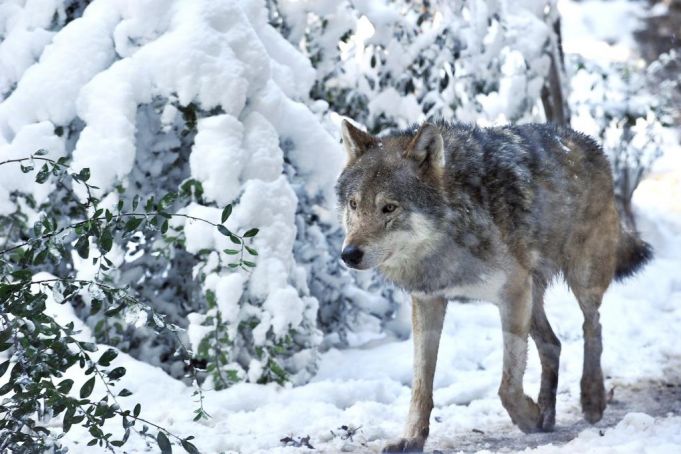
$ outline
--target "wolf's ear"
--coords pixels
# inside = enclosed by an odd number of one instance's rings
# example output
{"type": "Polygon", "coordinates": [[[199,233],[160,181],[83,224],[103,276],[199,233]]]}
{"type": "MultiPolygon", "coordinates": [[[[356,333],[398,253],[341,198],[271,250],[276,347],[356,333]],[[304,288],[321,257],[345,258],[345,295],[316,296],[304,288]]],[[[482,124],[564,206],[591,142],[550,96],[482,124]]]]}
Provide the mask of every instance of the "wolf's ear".
{"type": "Polygon", "coordinates": [[[444,167],[444,158],[443,139],[439,129],[429,123],[424,123],[419,129],[414,137],[407,147],[404,153],[404,157],[416,161],[419,166],[428,166],[434,168],[440,168],[444,167]]]}
{"type": "Polygon", "coordinates": [[[348,161],[351,162],[358,158],[372,145],[376,144],[377,140],[376,138],[361,130],[352,125],[350,122],[344,119],[342,122],[341,127],[343,144],[348,154],[348,161]]]}

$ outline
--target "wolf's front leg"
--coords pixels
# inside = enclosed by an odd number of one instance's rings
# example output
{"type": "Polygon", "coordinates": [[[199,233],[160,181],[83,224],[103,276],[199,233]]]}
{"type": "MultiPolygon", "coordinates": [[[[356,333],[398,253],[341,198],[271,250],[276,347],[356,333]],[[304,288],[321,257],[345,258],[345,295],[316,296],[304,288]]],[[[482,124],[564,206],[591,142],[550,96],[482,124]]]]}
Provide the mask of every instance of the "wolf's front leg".
{"type": "Polygon", "coordinates": [[[540,410],[537,404],[525,394],[523,387],[523,378],[526,366],[528,347],[528,336],[530,328],[532,307],[532,281],[527,273],[517,272],[506,284],[500,306],[501,322],[504,346],[503,361],[503,370],[499,393],[502,403],[514,423],[525,433],[541,430],[540,410]]]}
{"type": "Polygon", "coordinates": [[[385,446],[382,452],[421,452],[429,433],[429,421],[433,403],[432,397],[434,376],[440,339],[446,308],[446,299],[438,297],[427,299],[412,297],[412,319],[414,350],[413,366],[414,372],[410,407],[403,438],[385,446]]]}

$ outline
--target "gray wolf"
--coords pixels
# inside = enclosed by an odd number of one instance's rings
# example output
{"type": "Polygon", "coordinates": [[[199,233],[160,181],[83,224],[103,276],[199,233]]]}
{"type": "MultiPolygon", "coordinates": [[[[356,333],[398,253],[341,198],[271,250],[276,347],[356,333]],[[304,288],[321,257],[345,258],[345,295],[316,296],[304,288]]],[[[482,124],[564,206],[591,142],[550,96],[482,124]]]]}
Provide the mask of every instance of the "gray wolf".
{"type": "Polygon", "coordinates": [[[338,180],[336,190],[346,232],[341,258],[349,267],[361,270],[376,268],[388,280],[411,293],[413,310],[414,372],[410,408],[403,437],[385,447],[384,452],[421,451],[429,433],[429,418],[433,407],[432,385],[447,299],[487,300],[499,306],[503,336],[503,371],[498,394],[512,421],[524,432],[551,431],[555,423],[555,406],[561,344],[551,328],[543,307],[543,296],[548,283],[561,274],[576,296],[583,314],[584,358],[581,386],[581,404],[584,416],[591,424],[601,419],[607,402],[600,360],[602,347],[599,313],[602,298],[611,281],[634,274],[653,255],[650,246],[625,227],[616,206],[611,169],[605,154],[593,139],[572,130],[543,123],[486,128],[440,121],[377,137],[368,134],[344,120],[341,134],[349,160],[338,180]],[[523,377],[526,365],[528,334],[537,345],[542,367],[540,392],[536,402],[523,391],[523,377]]]}

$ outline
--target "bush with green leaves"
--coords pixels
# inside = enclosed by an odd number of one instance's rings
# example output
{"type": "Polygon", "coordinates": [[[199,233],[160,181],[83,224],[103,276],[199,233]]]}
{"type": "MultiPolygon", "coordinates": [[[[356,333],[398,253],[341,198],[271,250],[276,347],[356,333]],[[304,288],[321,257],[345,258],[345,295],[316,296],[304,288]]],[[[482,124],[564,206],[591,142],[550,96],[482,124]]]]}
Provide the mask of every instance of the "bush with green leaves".
{"type": "MultiPolygon", "coordinates": [[[[176,339],[176,354],[185,364],[189,381],[195,385],[198,407],[195,411],[195,420],[208,417],[203,407],[203,393],[200,383],[201,370],[193,353],[181,338],[182,330],[128,289],[116,286],[111,276],[117,265],[107,256],[116,243],[128,245],[161,235],[158,251],[181,243],[182,227],[170,222],[175,218],[183,218],[211,225],[235,243],[235,260],[227,267],[249,269],[254,265],[247,257],[258,253],[246,243],[258,233],[252,228],[241,235],[228,229],[222,224],[172,211],[168,208],[179,198],[190,196],[201,185],[192,181],[185,182],[178,193],[169,193],[157,200],[153,195],[143,199],[137,195],[128,206],[122,200],[108,208],[94,195],[98,188],[89,184],[90,173],[87,168],[71,174],[66,158],[52,160],[41,150],[28,157],[3,161],[0,165],[16,165],[25,173],[35,172],[35,183],[49,183],[68,190],[60,212],[69,214],[58,219],[48,203],[38,206],[30,195],[15,193],[17,211],[0,217],[0,232],[5,241],[0,248],[0,446],[0,452],[62,452],[59,440],[75,425],[83,425],[92,437],[87,445],[103,447],[113,451],[126,443],[132,431],[156,440],[162,452],[171,452],[171,439],[190,453],[199,452],[191,442],[193,437],[175,434],[143,417],[139,403],[131,409],[122,408],[117,399],[133,394],[118,384],[127,371],[123,366],[113,367],[112,363],[118,355],[117,349],[108,348],[103,352],[72,322],[64,322],[46,311],[49,305],[86,306],[90,316],[100,316],[105,323],[125,324],[125,314],[143,315],[146,326],[176,339]],[[92,279],[79,279],[71,262],[71,251],[98,268],[92,279]],[[85,381],[78,386],[66,374],[72,368],[80,368],[85,381]],[[122,435],[115,437],[106,421],[119,418],[123,429],[122,435]],[[62,418],[62,431],[57,433],[46,423],[55,418],[62,418]],[[93,396],[96,381],[103,386],[104,396],[93,396]],[[82,201],[74,192],[78,185],[88,194],[82,201]]],[[[226,221],[232,211],[230,204],[222,210],[222,223],[226,221]]]]}

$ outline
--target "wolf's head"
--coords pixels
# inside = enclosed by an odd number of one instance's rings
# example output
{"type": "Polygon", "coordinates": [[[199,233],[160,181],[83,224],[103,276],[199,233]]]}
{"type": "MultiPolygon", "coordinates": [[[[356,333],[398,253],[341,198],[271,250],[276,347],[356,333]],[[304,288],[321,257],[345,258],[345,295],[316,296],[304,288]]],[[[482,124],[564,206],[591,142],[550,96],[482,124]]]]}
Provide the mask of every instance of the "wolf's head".
{"type": "Polygon", "coordinates": [[[344,226],[347,234],[343,246],[341,257],[348,266],[358,269],[367,269],[378,266],[385,273],[394,274],[414,260],[434,252],[441,232],[437,227],[445,216],[446,211],[442,188],[442,176],[444,168],[443,138],[439,127],[426,123],[419,128],[385,137],[374,137],[360,130],[344,120],[342,124],[343,143],[348,154],[348,162],[339,179],[336,189],[344,226]]]}

